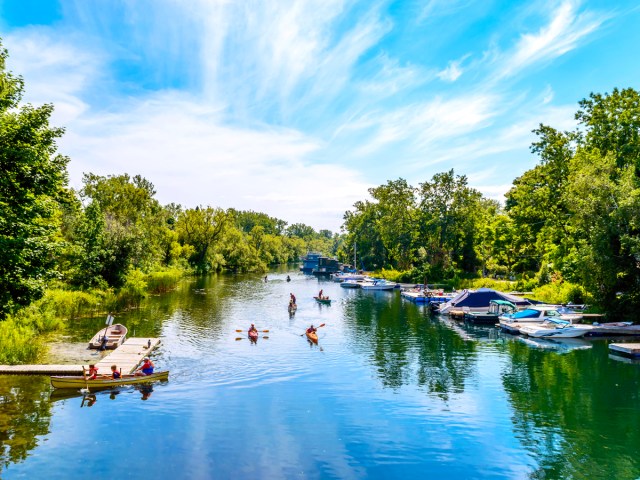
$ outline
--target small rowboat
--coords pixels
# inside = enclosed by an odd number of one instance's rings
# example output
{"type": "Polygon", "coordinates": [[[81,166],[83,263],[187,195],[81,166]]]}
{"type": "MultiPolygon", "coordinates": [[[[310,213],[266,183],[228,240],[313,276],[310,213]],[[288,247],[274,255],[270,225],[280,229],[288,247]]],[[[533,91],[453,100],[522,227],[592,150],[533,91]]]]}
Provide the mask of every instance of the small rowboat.
{"type": "Polygon", "coordinates": [[[143,383],[164,380],[168,380],[169,371],[159,371],[149,375],[137,376],[130,374],[124,375],[119,379],[107,378],[85,379],[84,376],[51,376],[51,384],[54,388],[65,389],[76,389],[85,388],[94,389],[109,388],[124,385],[143,383]]]}
{"type": "Polygon", "coordinates": [[[248,334],[248,338],[253,342],[257,342],[258,338],[259,335],[257,331],[249,331],[248,334]]]}
{"type": "Polygon", "coordinates": [[[316,344],[318,343],[318,338],[317,333],[313,332],[306,332],[307,339],[312,342],[316,344]]]}
{"type": "Polygon", "coordinates": [[[89,343],[89,348],[96,349],[104,348],[109,349],[114,349],[123,343],[128,331],[124,325],[120,324],[115,324],[102,329],[97,333],[96,333],[89,343]]]}
{"type": "Polygon", "coordinates": [[[331,299],[327,298],[321,298],[316,296],[316,297],[313,298],[318,302],[322,304],[326,304],[330,305],[331,303],[331,299]]]}

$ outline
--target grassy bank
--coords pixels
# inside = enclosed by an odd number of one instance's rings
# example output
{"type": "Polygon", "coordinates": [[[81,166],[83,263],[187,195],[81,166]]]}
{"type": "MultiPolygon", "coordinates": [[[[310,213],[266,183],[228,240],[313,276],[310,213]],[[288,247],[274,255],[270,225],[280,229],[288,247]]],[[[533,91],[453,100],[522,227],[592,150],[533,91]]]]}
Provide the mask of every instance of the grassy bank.
{"type": "Polygon", "coordinates": [[[174,269],[165,269],[146,274],[138,270],[133,270],[128,274],[124,287],[118,291],[104,290],[81,291],[68,289],[63,285],[58,285],[46,291],[45,295],[38,301],[0,322],[0,364],[36,363],[47,352],[47,340],[61,330],[70,322],[78,318],[94,316],[138,307],[143,298],[149,293],[162,293],[174,289],[187,272],[181,269],[174,269]]]}

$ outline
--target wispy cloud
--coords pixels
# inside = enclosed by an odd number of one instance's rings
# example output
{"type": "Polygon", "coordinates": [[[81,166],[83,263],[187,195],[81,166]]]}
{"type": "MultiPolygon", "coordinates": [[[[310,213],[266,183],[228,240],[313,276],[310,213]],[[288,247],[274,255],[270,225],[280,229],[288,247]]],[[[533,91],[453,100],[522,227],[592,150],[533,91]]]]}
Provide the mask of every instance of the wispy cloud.
{"type": "Polygon", "coordinates": [[[501,64],[496,75],[498,79],[515,75],[530,65],[551,60],[579,47],[581,41],[585,41],[588,35],[596,31],[607,18],[606,14],[580,10],[580,1],[565,0],[553,9],[548,22],[535,33],[523,33],[513,49],[507,52],[500,60],[501,64]]]}
{"type": "Polygon", "coordinates": [[[450,82],[454,82],[463,74],[462,63],[471,55],[468,54],[457,60],[453,60],[449,62],[446,68],[438,73],[437,75],[441,80],[450,82]]]}

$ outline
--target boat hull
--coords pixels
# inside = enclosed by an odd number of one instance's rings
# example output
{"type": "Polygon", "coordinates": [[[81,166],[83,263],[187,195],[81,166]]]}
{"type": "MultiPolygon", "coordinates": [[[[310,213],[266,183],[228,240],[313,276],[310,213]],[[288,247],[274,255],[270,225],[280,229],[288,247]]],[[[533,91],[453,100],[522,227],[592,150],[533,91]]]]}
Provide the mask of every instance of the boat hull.
{"type": "Polygon", "coordinates": [[[575,338],[584,336],[589,331],[586,329],[565,327],[567,328],[549,328],[528,326],[524,326],[520,329],[520,333],[536,338],[575,338]]]}
{"type": "Polygon", "coordinates": [[[51,376],[51,384],[54,388],[63,389],[75,389],[86,388],[93,389],[110,388],[125,385],[151,382],[156,381],[168,380],[169,371],[160,371],[152,374],[143,376],[125,375],[120,379],[104,378],[99,378],[91,380],[86,380],[81,376],[51,376]]]}
{"type": "Polygon", "coordinates": [[[314,298],[317,302],[322,304],[326,304],[330,305],[331,303],[331,299],[322,299],[318,297],[314,297],[314,298]]]}
{"type": "Polygon", "coordinates": [[[312,342],[317,344],[318,342],[318,338],[317,333],[311,333],[307,332],[306,335],[307,339],[312,342]]]}

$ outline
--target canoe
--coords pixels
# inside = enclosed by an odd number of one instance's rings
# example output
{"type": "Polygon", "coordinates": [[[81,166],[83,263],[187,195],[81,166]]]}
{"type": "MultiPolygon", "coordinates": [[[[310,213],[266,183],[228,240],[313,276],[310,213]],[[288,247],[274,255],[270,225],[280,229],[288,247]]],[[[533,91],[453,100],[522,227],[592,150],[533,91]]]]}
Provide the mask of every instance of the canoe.
{"type": "Polygon", "coordinates": [[[318,302],[324,304],[329,304],[331,303],[331,299],[325,298],[320,298],[316,296],[313,298],[318,302]]]}
{"type": "Polygon", "coordinates": [[[248,337],[251,341],[256,342],[258,339],[258,335],[259,335],[257,331],[251,331],[249,332],[248,333],[248,337]]]}
{"type": "Polygon", "coordinates": [[[143,383],[164,380],[168,380],[169,371],[159,371],[149,375],[142,376],[124,375],[122,379],[102,378],[98,378],[91,380],[87,380],[82,376],[50,376],[51,385],[55,388],[66,389],[78,389],[85,388],[94,389],[109,388],[124,385],[143,383]]]}
{"type": "Polygon", "coordinates": [[[104,348],[109,349],[115,349],[124,342],[128,331],[124,325],[120,324],[115,324],[102,329],[97,333],[94,336],[89,343],[89,348],[98,349],[102,348],[104,342],[104,348]]]}
{"type": "Polygon", "coordinates": [[[306,335],[309,341],[310,341],[317,344],[318,342],[318,338],[317,333],[313,332],[313,333],[306,332],[306,335]]]}

